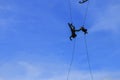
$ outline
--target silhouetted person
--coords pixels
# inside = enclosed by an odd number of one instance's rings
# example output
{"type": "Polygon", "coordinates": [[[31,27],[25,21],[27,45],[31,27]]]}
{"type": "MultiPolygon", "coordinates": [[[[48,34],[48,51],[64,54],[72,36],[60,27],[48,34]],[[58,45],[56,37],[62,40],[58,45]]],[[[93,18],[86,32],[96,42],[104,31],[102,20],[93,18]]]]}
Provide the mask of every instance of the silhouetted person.
{"type": "Polygon", "coordinates": [[[69,37],[71,41],[73,37],[74,38],[77,36],[75,32],[81,31],[79,30],[81,29],[77,30],[76,30],[74,25],[72,23],[68,23],[68,25],[70,29],[72,34],[71,35],[71,36],[69,37]]]}
{"type": "Polygon", "coordinates": [[[83,32],[85,33],[83,34],[88,34],[87,29],[83,28],[85,27],[83,26],[79,29],[83,32]]]}
{"type": "Polygon", "coordinates": [[[78,2],[81,4],[87,2],[89,0],[83,0],[78,2]]]}

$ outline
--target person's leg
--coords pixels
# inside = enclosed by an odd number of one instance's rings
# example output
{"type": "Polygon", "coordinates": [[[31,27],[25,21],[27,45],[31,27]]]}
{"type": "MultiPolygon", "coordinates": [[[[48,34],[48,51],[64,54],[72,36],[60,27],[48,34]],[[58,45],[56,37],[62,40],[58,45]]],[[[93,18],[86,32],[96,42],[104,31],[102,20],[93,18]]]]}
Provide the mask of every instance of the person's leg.
{"type": "Polygon", "coordinates": [[[72,40],[72,36],[70,36],[69,39],[72,40]]]}
{"type": "Polygon", "coordinates": [[[73,24],[69,23],[68,24],[68,25],[71,31],[72,31],[72,26],[71,25],[73,24]]]}

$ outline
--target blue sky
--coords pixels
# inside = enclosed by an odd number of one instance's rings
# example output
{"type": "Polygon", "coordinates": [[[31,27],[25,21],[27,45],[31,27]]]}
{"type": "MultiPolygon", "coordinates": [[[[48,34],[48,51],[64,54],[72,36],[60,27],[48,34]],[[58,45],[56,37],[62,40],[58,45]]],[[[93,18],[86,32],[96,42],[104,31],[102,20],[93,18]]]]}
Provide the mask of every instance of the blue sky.
{"type": "MultiPolygon", "coordinates": [[[[68,0],[11,0],[0,0],[0,80],[66,80],[67,76],[68,69],[71,58],[74,40],[72,41],[69,40],[70,32],[69,28],[67,24],[70,20],[69,11],[68,0]]],[[[120,80],[120,63],[119,65],[120,57],[119,59],[120,53],[120,22],[119,24],[120,18],[120,0],[107,0],[103,1],[99,0],[90,0],[90,3],[86,22],[85,26],[88,30],[89,34],[87,36],[87,41],[90,58],[93,75],[95,80],[120,80]]],[[[90,79],[88,66],[86,56],[86,51],[84,41],[84,36],[82,32],[77,33],[75,53],[74,59],[71,71],[70,80],[86,80],[90,79]]],[[[82,5],[78,4],[78,0],[71,0],[73,23],[78,29],[82,24],[86,7],[86,3],[82,5]]]]}

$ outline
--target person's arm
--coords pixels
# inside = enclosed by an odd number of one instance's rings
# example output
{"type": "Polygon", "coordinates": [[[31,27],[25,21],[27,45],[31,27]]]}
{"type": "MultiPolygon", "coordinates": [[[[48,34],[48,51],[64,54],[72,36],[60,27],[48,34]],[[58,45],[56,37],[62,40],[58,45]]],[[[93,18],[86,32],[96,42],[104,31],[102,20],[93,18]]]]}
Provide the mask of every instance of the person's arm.
{"type": "Polygon", "coordinates": [[[87,2],[89,0],[83,0],[78,2],[81,4],[87,2]]]}
{"type": "Polygon", "coordinates": [[[74,31],[78,32],[82,30],[80,29],[84,26],[82,26],[77,30],[74,31]]]}
{"type": "Polygon", "coordinates": [[[77,32],[78,32],[82,29],[77,29],[79,30],[74,30],[77,32]]]}
{"type": "Polygon", "coordinates": [[[79,1],[80,4],[82,4],[82,1],[79,1]]]}

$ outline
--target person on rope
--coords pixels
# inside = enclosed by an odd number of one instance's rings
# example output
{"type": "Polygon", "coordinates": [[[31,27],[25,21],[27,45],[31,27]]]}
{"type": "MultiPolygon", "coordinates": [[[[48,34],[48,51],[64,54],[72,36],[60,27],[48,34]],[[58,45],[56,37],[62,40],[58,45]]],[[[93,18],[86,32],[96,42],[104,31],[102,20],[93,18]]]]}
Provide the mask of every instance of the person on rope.
{"type": "Polygon", "coordinates": [[[72,23],[68,23],[68,25],[70,29],[72,34],[71,35],[69,38],[71,41],[73,37],[74,38],[77,36],[75,32],[77,32],[83,29],[76,30],[74,25],[72,23]]]}
{"type": "Polygon", "coordinates": [[[82,4],[88,1],[89,0],[83,0],[78,2],[80,3],[81,4],[82,4]]]}
{"type": "Polygon", "coordinates": [[[84,26],[83,26],[79,29],[83,32],[85,33],[83,34],[88,34],[86,27],[85,29],[84,26]]]}

